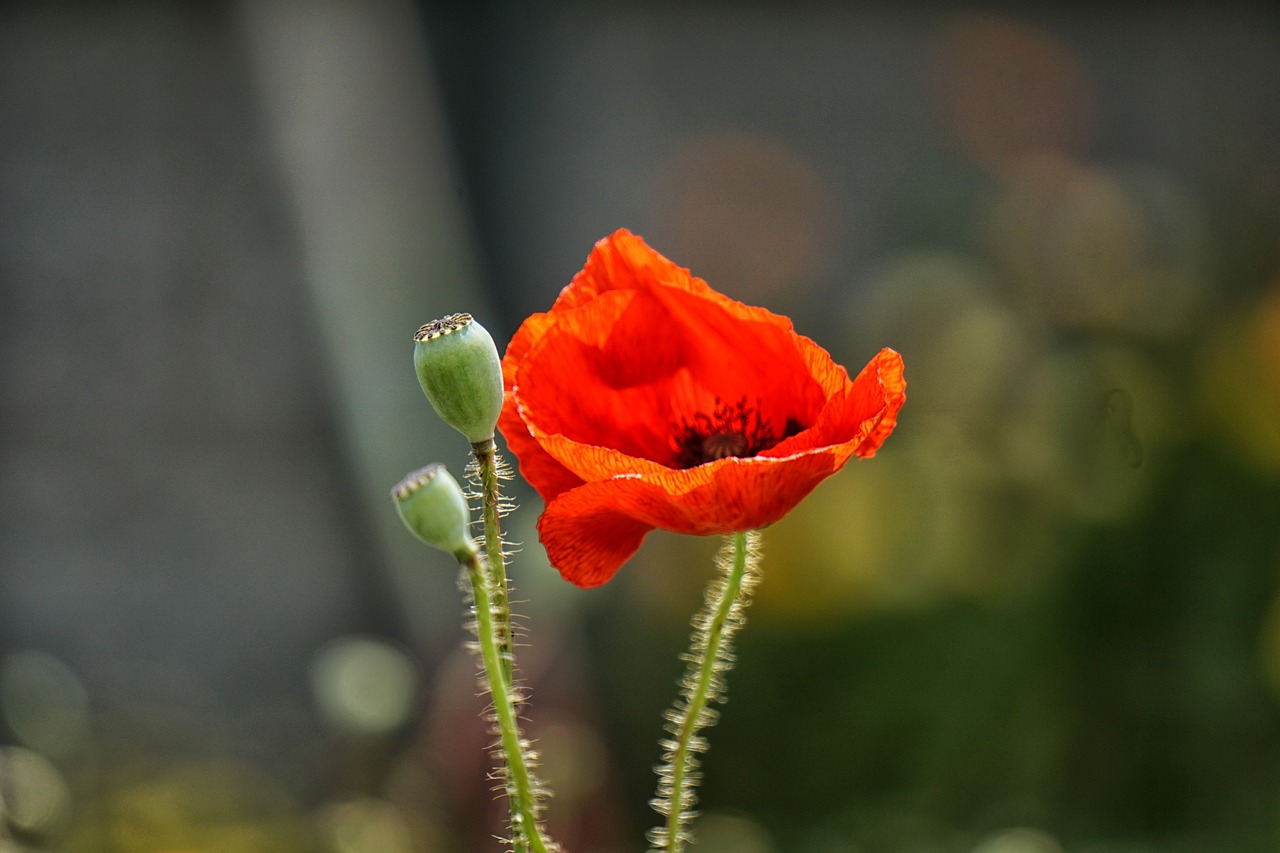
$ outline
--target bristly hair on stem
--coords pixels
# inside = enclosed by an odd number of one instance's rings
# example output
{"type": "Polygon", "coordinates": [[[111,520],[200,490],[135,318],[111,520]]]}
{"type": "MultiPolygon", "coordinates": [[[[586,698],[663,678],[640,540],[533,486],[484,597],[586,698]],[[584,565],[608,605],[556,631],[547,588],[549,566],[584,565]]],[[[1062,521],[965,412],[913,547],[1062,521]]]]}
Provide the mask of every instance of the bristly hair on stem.
{"type": "Polygon", "coordinates": [[[477,625],[487,622],[497,659],[497,679],[486,664],[486,678],[491,681],[501,680],[506,696],[493,698],[499,742],[494,751],[495,757],[505,759],[505,770],[494,778],[506,792],[511,809],[511,842],[515,853],[542,853],[559,849],[546,838],[540,823],[542,803],[550,794],[532,773],[537,757],[530,742],[518,734],[518,714],[528,697],[526,688],[516,682],[514,661],[512,616],[510,610],[510,593],[506,571],[507,553],[499,519],[515,507],[500,494],[500,480],[512,478],[512,472],[498,454],[494,440],[472,443],[472,460],[468,467],[469,499],[478,500],[483,534],[479,537],[485,558],[477,569],[482,578],[472,577],[473,586],[483,580],[487,620],[480,618],[479,603],[473,608],[477,625]],[[505,700],[512,713],[511,721],[504,722],[500,702],[505,700]],[[519,767],[513,764],[512,746],[518,749],[519,767]],[[509,742],[509,729],[514,731],[516,744],[509,742]]]}
{"type": "Polygon", "coordinates": [[[693,632],[689,649],[682,657],[690,666],[679,681],[680,693],[665,715],[667,738],[662,739],[662,762],[656,769],[659,779],[652,807],[666,820],[647,834],[650,853],[681,853],[691,838],[688,827],[695,816],[696,788],[700,778],[698,753],[705,752],[709,744],[698,732],[714,724],[719,712],[710,705],[727,701],[727,684],[724,676],[734,667],[733,637],[745,623],[745,610],[760,579],[760,534],[754,531],[729,535],[717,557],[717,574],[707,587],[703,606],[692,620],[693,632]]]}
{"type": "Polygon", "coordinates": [[[506,567],[508,554],[499,519],[515,507],[501,495],[500,481],[513,477],[510,468],[498,453],[493,439],[472,443],[472,459],[467,468],[469,489],[467,497],[479,503],[481,533],[477,538],[486,555],[490,573],[496,629],[499,633],[499,646],[505,672],[509,682],[514,678],[513,664],[514,658],[508,581],[506,567]]]}
{"type": "Polygon", "coordinates": [[[490,695],[491,703],[483,716],[491,723],[497,739],[492,748],[492,755],[497,765],[491,776],[497,790],[505,793],[510,807],[510,850],[514,853],[559,853],[561,848],[547,837],[541,821],[542,806],[549,793],[534,773],[538,757],[531,741],[521,735],[519,723],[519,708],[527,699],[526,691],[507,676],[507,666],[511,660],[502,657],[500,641],[504,635],[498,625],[498,612],[492,586],[492,574],[483,553],[476,551],[464,565],[460,584],[466,592],[469,606],[468,628],[475,634],[475,649],[479,652],[481,675],[479,681],[481,689],[490,695]]]}

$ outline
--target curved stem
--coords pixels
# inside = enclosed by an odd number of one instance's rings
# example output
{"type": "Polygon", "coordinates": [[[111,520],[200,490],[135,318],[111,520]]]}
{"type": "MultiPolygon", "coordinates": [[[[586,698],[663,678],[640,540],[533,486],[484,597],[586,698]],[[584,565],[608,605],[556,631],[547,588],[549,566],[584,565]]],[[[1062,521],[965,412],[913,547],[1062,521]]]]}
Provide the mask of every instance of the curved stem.
{"type": "MultiPolygon", "coordinates": [[[[472,443],[472,452],[479,481],[487,571],[491,596],[494,636],[496,640],[498,660],[508,686],[514,685],[514,657],[508,581],[506,573],[506,561],[499,519],[502,499],[499,487],[499,460],[494,439],[472,443]]],[[[515,830],[523,818],[517,808],[516,800],[511,799],[509,803],[511,807],[514,853],[526,853],[527,848],[521,834],[515,830]]]]}
{"type": "Polygon", "coordinates": [[[698,760],[696,754],[705,751],[708,742],[696,733],[715,722],[717,712],[709,706],[714,701],[723,700],[726,689],[724,676],[733,666],[732,637],[745,621],[745,609],[758,579],[758,532],[753,531],[729,535],[717,560],[721,573],[708,587],[703,607],[693,620],[694,631],[689,651],[683,656],[690,666],[681,681],[681,695],[667,715],[667,731],[675,737],[664,741],[664,762],[659,768],[660,781],[653,805],[666,818],[665,825],[649,832],[650,849],[681,853],[688,838],[685,827],[692,818],[696,795],[698,760]]]}
{"type": "Polygon", "coordinates": [[[501,659],[508,683],[513,680],[513,667],[512,632],[508,584],[499,517],[500,504],[502,500],[499,490],[498,460],[495,441],[491,438],[485,441],[472,444],[472,453],[479,472],[485,549],[493,594],[493,605],[501,659]]]}
{"type": "Polygon", "coordinates": [[[537,790],[525,751],[527,745],[521,736],[511,683],[506,673],[505,664],[510,661],[502,657],[497,627],[495,598],[492,594],[491,572],[478,553],[473,552],[463,561],[471,584],[480,654],[492,697],[500,744],[506,767],[506,788],[511,810],[513,843],[517,851],[529,850],[533,853],[549,853],[556,848],[543,839],[538,821],[537,790]]]}

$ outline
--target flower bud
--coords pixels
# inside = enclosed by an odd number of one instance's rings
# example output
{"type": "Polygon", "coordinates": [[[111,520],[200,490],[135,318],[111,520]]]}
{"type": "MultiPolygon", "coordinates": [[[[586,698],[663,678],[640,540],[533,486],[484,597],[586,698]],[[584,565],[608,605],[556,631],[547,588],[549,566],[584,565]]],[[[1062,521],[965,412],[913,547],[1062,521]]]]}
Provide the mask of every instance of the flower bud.
{"type": "Polygon", "coordinates": [[[499,356],[493,340],[487,331],[467,313],[450,315],[422,326],[415,335],[414,363],[420,384],[426,396],[442,419],[466,436],[473,444],[492,439],[503,402],[503,380],[499,356]]]}
{"type": "Polygon", "coordinates": [[[426,543],[450,553],[460,560],[474,552],[475,547],[468,533],[469,510],[459,484],[443,465],[433,463],[409,474],[391,490],[401,519],[409,530],[426,543]]]}

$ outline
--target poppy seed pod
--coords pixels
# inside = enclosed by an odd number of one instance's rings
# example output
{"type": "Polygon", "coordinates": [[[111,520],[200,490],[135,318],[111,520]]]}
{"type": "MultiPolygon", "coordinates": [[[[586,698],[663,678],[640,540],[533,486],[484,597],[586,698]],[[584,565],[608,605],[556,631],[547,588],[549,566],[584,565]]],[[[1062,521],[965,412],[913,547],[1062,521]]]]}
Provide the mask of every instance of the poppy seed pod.
{"type": "Polygon", "coordinates": [[[444,421],[462,433],[474,444],[492,439],[504,398],[503,380],[499,356],[491,336],[469,313],[451,314],[422,326],[415,335],[414,363],[419,382],[427,398],[444,421]]]}
{"type": "Polygon", "coordinates": [[[449,553],[461,560],[473,553],[476,548],[468,534],[469,518],[468,506],[459,484],[442,464],[430,464],[409,474],[393,488],[391,493],[400,516],[407,528],[424,542],[449,553]]]}

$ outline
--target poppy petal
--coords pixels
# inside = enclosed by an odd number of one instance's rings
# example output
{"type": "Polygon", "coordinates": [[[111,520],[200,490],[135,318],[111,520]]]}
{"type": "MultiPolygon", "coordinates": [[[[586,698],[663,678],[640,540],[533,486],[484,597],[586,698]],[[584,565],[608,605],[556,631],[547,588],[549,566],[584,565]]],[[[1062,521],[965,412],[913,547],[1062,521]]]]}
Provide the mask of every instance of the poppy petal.
{"type": "Polygon", "coordinates": [[[644,534],[655,527],[698,536],[761,528],[778,520],[843,463],[836,453],[809,453],[785,460],[729,458],[688,471],[669,471],[657,476],[622,476],[588,483],[564,493],[548,504],[537,527],[551,562],[566,579],[582,587],[605,583],[639,546],[644,534]]]}
{"type": "MultiPolygon", "coordinates": [[[[526,427],[536,436],[560,435],[585,446],[608,446],[635,457],[670,465],[672,428],[720,405],[744,401],[779,436],[789,423],[809,424],[816,418],[828,393],[810,373],[811,350],[822,352],[816,344],[793,333],[784,317],[778,323],[738,320],[716,302],[686,293],[656,295],[631,291],[609,291],[581,307],[560,310],[551,323],[540,318],[537,341],[519,334],[505,362],[512,406],[520,406],[526,427]]],[[[830,365],[838,374],[837,382],[849,383],[843,369],[830,365]]],[[[575,469],[562,455],[559,461],[575,469]]]]}
{"type": "Polygon", "coordinates": [[[519,407],[509,392],[497,425],[511,453],[516,457],[521,476],[537,491],[544,501],[549,501],[564,492],[582,485],[584,481],[547,452],[530,432],[518,413],[519,407]]]}
{"type": "Polygon", "coordinates": [[[608,502],[595,499],[589,494],[579,494],[580,488],[565,493],[548,504],[537,525],[540,540],[544,545],[551,563],[565,579],[582,588],[599,586],[611,579],[621,565],[637,551],[644,538],[653,528],[611,507],[608,502]]]}
{"type": "Polygon", "coordinates": [[[538,530],[553,564],[571,582],[588,587],[606,582],[653,528],[703,535],[754,529],[778,520],[853,456],[872,456],[894,427],[906,394],[900,355],[886,348],[853,379],[817,343],[796,333],[789,319],[730,299],[648,247],[640,238],[622,229],[597,243],[583,267],[545,314],[534,314],[518,330],[503,360],[506,401],[499,425],[525,476],[547,502],[538,530]]]}
{"type": "Polygon", "coordinates": [[[833,439],[842,442],[856,439],[854,451],[859,457],[869,458],[875,453],[896,424],[897,413],[905,401],[905,384],[901,355],[887,348],[876,355],[862,370],[849,386],[831,400],[814,428],[816,440],[826,442],[833,439]]]}
{"type": "Polygon", "coordinates": [[[514,391],[518,371],[529,351],[556,322],[550,314],[535,314],[526,319],[511,340],[502,361],[505,390],[503,408],[499,416],[498,429],[506,441],[509,450],[517,459],[521,475],[548,501],[563,492],[582,484],[582,480],[574,475],[541,448],[523,419],[514,391]]]}
{"type": "Polygon", "coordinates": [[[898,413],[906,399],[906,385],[902,355],[891,349],[885,348],[863,369],[853,383],[852,401],[855,414],[881,407],[879,414],[874,416],[875,423],[855,451],[859,457],[868,458],[873,456],[896,426],[898,413]]]}
{"type": "Polygon", "coordinates": [[[669,384],[680,367],[682,339],[652,314],[653,300],[633,292],[609,292],[582,308],[562,311],[530,349],[526,359],[511,370],[513,396],[534,434],[565,434],[582,443],[614,446],[634,456],[665,460],[667,453],[669,384]]]}

